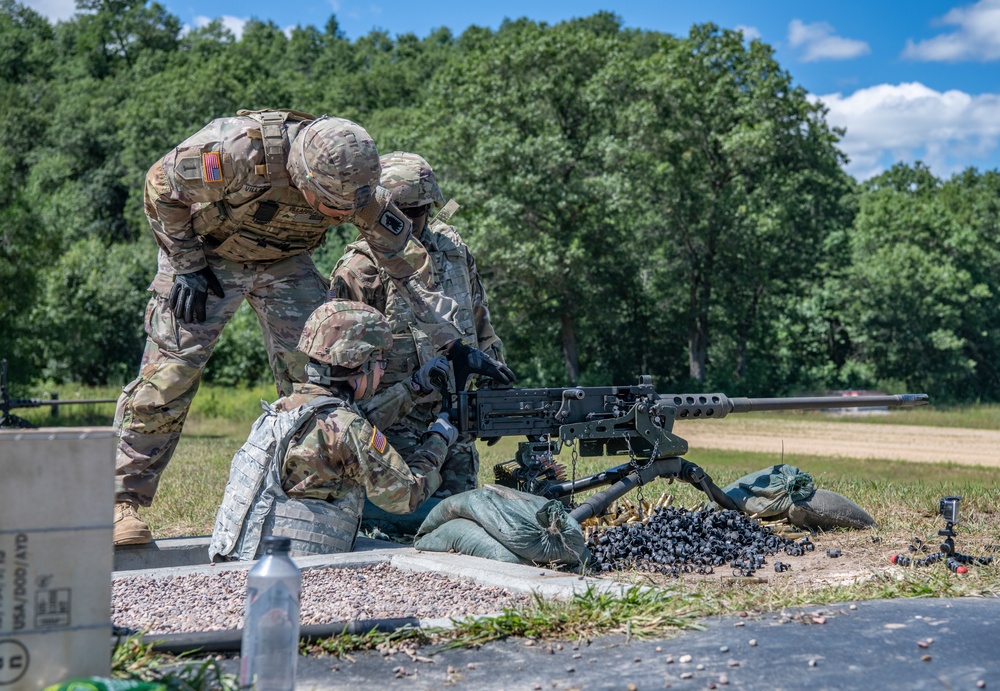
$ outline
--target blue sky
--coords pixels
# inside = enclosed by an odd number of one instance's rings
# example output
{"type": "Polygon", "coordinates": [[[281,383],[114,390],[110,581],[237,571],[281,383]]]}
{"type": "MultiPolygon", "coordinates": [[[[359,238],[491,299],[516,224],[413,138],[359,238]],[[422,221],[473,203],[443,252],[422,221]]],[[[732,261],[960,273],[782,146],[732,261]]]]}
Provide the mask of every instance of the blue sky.
{"type": "MultiPolygon", "coordinates": [[[[298,24],[323,27],[332,13],[352,40],[375,29],[426,36],[432,29],[447,25],[456,35],[472,24],[497,28],[504,18],[524,17],[551,23],[608,9],[621,17],[625,26],[685,35],[692,24],[711,21],[728,28],[742,28],[747,36],[760,38],[774,47],[779,61],[797,82],[829,107],[828,121],[848,130],[840,146],[850,156],[849,172],[863,180],[899,161],[924,160],[938,176],[946,177],[969,166],[986,169],[1000,168],[1000,0],[953,2],[946,0],[808,2],[787,0],[758,1],[736,0],[597,2],[591,0],[532,2],[513,0],[501,3],[424,0],[403,3],[395,0],[324,0],[302,3],[277,3],[260,0],[159,0],[187,26],[198,26],[218,17],[238,36],[247,18],[267,19],[288,30],[298,24]]],[[[73,15],[74,0],[29,0],[25,3],[56,21],[73,15]]]]}

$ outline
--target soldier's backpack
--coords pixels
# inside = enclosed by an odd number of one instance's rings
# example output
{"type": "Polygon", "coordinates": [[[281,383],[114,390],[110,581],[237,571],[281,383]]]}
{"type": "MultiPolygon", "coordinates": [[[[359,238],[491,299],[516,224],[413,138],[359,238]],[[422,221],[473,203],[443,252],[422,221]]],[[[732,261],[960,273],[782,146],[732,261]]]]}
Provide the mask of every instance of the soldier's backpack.
{"type": "Polygon", "coordinates": [[[209,549],[210,560],[231,559],[247,560],[256,558],[263,534],[279,534],[293,537],[293,554],[350,551],[357,531],[364,491],[355,493],[334,504],[315,500],[295,500],[288,498],[281,487],[280,470],[289,443],[296,433],[321,409],[345,405],[344,400],[333,397],[319,397],[293,410],[279,411],[264,401],[260,402],[264,411],[254,424],[247,440],[234,456],[223,500],[218,512],[209,549]]]}

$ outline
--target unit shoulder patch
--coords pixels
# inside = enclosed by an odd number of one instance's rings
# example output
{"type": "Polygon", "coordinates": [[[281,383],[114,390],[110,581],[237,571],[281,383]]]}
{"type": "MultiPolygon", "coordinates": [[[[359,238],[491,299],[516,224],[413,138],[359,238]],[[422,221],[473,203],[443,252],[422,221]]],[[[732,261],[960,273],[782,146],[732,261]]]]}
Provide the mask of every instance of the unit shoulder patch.
{"type": "Polygon", "coordinates": [[[380,218],[380,223],[391,232],[395,235],[399,235],[405,227],[405,221],[389,211],[385,211],[380,218]]]}

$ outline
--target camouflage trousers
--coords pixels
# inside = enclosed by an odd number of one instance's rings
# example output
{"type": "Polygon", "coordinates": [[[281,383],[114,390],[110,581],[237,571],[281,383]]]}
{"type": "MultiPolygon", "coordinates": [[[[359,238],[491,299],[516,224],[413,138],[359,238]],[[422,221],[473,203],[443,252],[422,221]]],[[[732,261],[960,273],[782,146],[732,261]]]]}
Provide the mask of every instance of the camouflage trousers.
{"type": "Polygon", "coordinates": [[[257,314],[279,396],[290,394],[292,381],[303,381],[306,358],[295,350],[307,317],[326,299],[327,285],[306,253],[272,263],[240,264],[206,253],[211,268],[224,289],[224,299],[209,293],[206,320],[200,324],[179,322],[166,304],[173,282],[173,272],[161,251],[156,276],[150,286],[151,298],[146,310],[144,324],[148,336],[137,378],[125,387],[116,407],[115,426],[119,431],[115,483],[116,501],[132,501],[146,507],[152,503],[161,475],[172,457],[191,403],[200,383],[201,375],[223,330],[245,298],[257,314]]]}

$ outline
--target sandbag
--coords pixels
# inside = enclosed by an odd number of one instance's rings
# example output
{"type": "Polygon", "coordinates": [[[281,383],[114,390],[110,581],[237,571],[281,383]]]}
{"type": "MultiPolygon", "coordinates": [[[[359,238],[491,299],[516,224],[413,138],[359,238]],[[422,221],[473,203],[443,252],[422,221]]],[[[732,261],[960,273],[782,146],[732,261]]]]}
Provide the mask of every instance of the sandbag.
{"type": "Polygon", "coordinates": [[[741,511],[749,515],[765,518],[783,516],[795,501],[804,500],[815,492],[812,476],[796,467],[786,464],[779,464],[746,475],[722,489],[736,504],[741,511]]]}
{"type": "Polygon", "coordinates": [[[455,518],[445,523],[430,533],[417,538],[414,547],[425,551],[452,552],[511,563],[523,563],[523,560],[489,535],[481,525],[463,518],[455,518]]]}
{"type": "Polygon", "coordinates": [[[793,502],[788,510],[787,519],[793,525],[813,530],[829,530],[836,528],[866,529],[875,525],[875,521],[864,509],[840,494],[827,490],[817,489],[807,498],[793,502]]]}
{"type": "MultiPolygon", "coordinates": [[[[440,543],[423,539],[456,519],[465,519],[481,527],[486,537],[498,543],[526,564],[562,564],[573,567],[590,558],[580,524],[568,514],[562,503],[497,485],[487,485],[482,488],[454,495],[443,500],[431,510],[418,532],[414,547],[431,551],[439,551],[425,546],[440,543]]],[[[493,545],[484,544],[474,549],[487,552],[495,549],[493,545]]],[[[463,523],[448,532],[460,529],[463,523]]],[[[470,537],[467,544],[474,540],[470,537]]]]}

